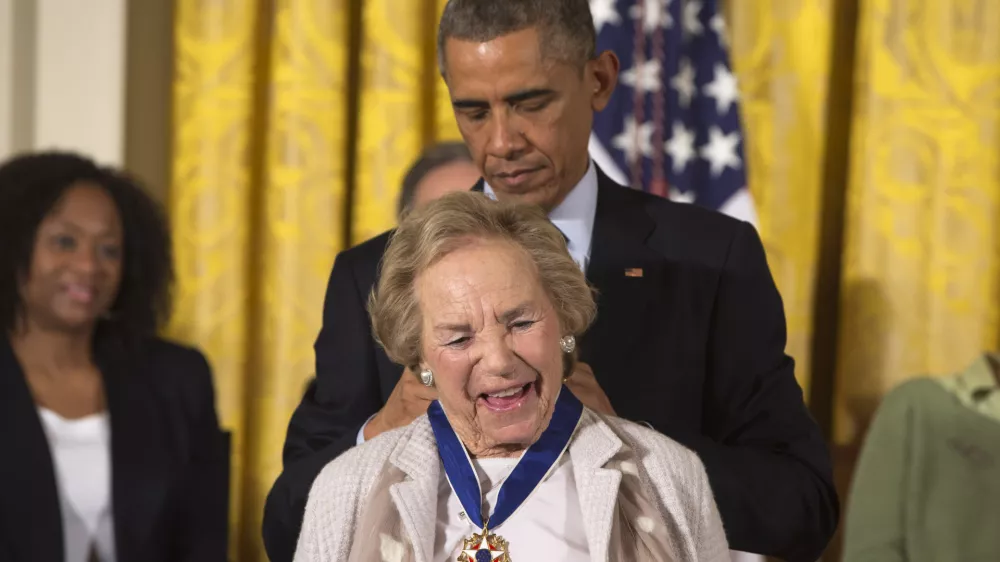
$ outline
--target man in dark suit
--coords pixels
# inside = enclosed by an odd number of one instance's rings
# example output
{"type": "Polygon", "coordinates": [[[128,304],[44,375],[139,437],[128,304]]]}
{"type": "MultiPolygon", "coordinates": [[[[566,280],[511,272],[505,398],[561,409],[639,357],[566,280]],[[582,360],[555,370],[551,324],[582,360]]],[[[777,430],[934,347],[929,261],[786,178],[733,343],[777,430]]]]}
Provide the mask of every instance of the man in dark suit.
{"type": "MultiPolygon", "coordinates": [[[[568,248],[598,290],[598,321],[580,343],[582,365],[566,384],[589,407],[646,424],[694,449],[704,461],[732,548],[806,562],[817,559],[834,531],[839,513],[828,454],[818,428],[805,407],[791,358],[785,355],[785,323],[781,300],[770,274],[760,240],[752,226],[711,211],[675,203],[616,185],[593,165],[586,150],[594,113],[605,108],[617,81],[618,60],[610,51],[596,55],[594,29],[587,0],[450,0],[439,28],[439,53],[459,127],[484,178],[475,188],[495,197],[539,204],[567,237],[568,248]]],[[[291,420],[284,456],[285,468],[268,497],[264,525],[265,544],[273,561],[290,561],[310,485],[323,466],[343,451],[382,432],[407,424],[425,411],[434,393],[389,360],[373,340],[364,303],[378,275],[378,264],[388,240],[389,232],[337,256],[326,297],[323,328],[316,343],[317,377],[291,420]]]]}

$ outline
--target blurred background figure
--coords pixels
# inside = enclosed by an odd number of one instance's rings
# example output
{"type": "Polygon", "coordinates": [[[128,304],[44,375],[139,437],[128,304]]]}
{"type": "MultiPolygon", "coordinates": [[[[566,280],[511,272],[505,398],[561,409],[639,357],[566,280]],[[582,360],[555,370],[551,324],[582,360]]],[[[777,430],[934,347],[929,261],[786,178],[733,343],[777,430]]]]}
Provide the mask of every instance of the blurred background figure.
{"type": "Polygon", "coordinates": [[[922,378],[906,382],[889,393],[882,402],[868,432],[855,474],[845,524],[844,562],[898,562],[1000,560],[1000,424],[1000,356],[986,353],[960,374],[938,379],[922,378]]]}
{"type": "Polygon", "coordinates": [[[0,165],[0,336],[0,447],[5,453],[0,468],[0,559],[12,562],[54,561],[79,562],[217,561],[226,559],[228,460],[225,439],[218,426],[210,368],[200,352],[156,338],[156,332],[169,313],[173,268],[167,227],[158,205],[128,177],[70,153],[40,153],[16,157],[0,165]]]}
{"type": "Polygon", "coordinates": [[[404,176],[399,197],[397,214],[400,218],[410,210],[421,207],[427,203],[448,193],[459,191],[468,191],[480,179],[480,174],[473,162],[470,152],[463,142],[453,141],[439,143],[431,146],[423,152],[404,176]]]}

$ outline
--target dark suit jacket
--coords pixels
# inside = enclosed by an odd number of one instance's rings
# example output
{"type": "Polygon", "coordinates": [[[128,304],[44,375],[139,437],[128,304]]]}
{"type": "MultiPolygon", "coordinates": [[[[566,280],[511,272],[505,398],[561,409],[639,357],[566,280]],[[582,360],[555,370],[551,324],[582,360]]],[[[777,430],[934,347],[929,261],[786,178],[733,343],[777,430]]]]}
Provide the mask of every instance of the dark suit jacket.
{"type": "MultiPolygon", "coordinates": [[[[620,187],[600,172],[597,210],[587,277],[599,292],[597,321],[580,342],[581,359],[589,364],[620,417],[648,424],[698,452],[706,467],[732,548],[799,561],[816,561],[836,528],[839,505],[832,481],[830,458],[818,427],[808,412],[794,374],[793,360],[785,354],[786,332],[782,302],[769,271],[761,242],[753,226],[711,211],[620,187]],[[629,268],[642,268],[642,276],[625,276],[629,268]]],[[[323,327],[316,343],[317,376],[291,420],[284,452],[284,470],[268,496],[263,527],[265,544],[273,562],[291,561],[310,485],[324,464],[355,444],[358,430],[386,401],[401,374],[401,367],[392,363],[373,340],[365,304],[388,240],[388,233],[341,253],[336,259],[326,297],[323,327]]]]}
{"type": "MultiPolygon", "coordinates": [[[[228,443],[217,422],[210,368],[200,352],[155,339],[131,354],[108,350],[97,351],[97,361],[102,372],[110,421],[111,453],[111,497],[117,558],[118,562],[223,562],[227,554],[228,474],[228,443]]],[[[4,459],[0,464],[0,560],[7,562],[63,562],[64,540],[54,464],[44,430],[21,368],[5,336],[0,339],[0,450],[4,459]]]]}

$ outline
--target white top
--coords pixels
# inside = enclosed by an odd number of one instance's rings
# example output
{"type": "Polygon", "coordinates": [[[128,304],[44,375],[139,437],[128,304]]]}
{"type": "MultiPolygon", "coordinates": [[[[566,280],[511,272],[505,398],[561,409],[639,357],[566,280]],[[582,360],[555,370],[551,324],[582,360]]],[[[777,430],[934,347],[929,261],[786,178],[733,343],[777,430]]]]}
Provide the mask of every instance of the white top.
{"type": "MultiPolygon", "coordinates": [[[[563,201],[548,214],[549,220],[568,238],[568,249],[570,254],[585,272],[589,263],[598,196],[598,178],[595,163],[591,159],[586,173],[577,185],[568,193],[563,201]]],[[[491,198],[496,199],[495,193],[489,184],[484,182],[484,193],[491,198]]]]}
{"type": "Polygon", "coordinates": [[[113,519],[110,500],[111,494],[110,428],[107,411],[69,421],[53,411],[40,407],[39,412],[52,454],[62,513],[65,550],[65,562],[86,562],[93,546],[102,562],[115,562],[113,519]]]}
{"type": "MultiPolygon", "coordinates": [[[[666,526],[653,528],[653,532],[663,534],[673,561],[731,562],[722,522],[703,466],[696,453],[654,431],[619,418],[601,417],[585,407],[566,456],[575,480],[581,480],[571,500],[587,507],[582,514],[591,560],[606,560],[614,537],[621,481],[637,473],[643,476],[643,491],[666,526]],[[613,459],[626,458],[634,453],[637,465],[626,466],[613,459]]],[[[381,434],[378,438],[344,452],[321,470],[310,491],[295,555],[295,562],[344,562],[349,558],[359,523],[371,496],[389,493],[402,523],[397,529],[374,530],[400,534],[399,539],[412,546],[418,557],[434,561],[439,538],[441,464],[434,432],[426,415],[407,426],[381,434]],[[401,472],[383,483],[387,464],[401,472]]],[[[513,561],[547,560],[530,552],[521,541],[523,536],[514,527],[515,520],[530,514],[535,508],[518,512],[497,531],[511,542],[513,561]]],[[[553,496],[569,496],[568,487],[552,492],[544,490],[528,502],[547,501],[553,496]]],[[[385,536],[386,553],[399,553],[394,537],[385,536]]],[[[583,532],[574,526],[566,529],[570,542],[576,542],[583,532]]],[[[554,517],[534,524],[550,527],[554,517]]]]}
{"type": "MultiPolygon", "coordinates": [[[[496,530],[496,534],[508,541],[512,560],[541,560],[556,562],[590,562],[588,542],[574,477],[573,465],[564,454],[556,467],[517,511],[496,530]]],[[[451,488],[442,466],[438,494],[438,519],[435,537],[434,562],[455,561],[463,547],[463,540],[478,530],[465,516],[463,507],[451,488]]],[[[489,490],[485,499],[489,513],[493,510],[503,481],[511,472],[518,459],[491,458],[474,460],[482,489],[489,490]]]]}

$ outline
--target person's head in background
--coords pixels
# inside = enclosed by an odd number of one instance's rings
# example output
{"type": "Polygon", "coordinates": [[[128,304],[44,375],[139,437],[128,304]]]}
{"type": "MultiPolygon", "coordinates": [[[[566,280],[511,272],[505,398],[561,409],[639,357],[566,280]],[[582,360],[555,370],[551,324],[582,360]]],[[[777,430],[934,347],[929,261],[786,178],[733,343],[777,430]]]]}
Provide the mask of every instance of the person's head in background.
{"type": "Polygon", "coordinates": [[[14,339],[37,334],[90,337],[96,333],[119,336],[124,342],[153,335],[168,315],[173,271],[169,233],[160,207],[135,181],[120,172],[99,166],[85,157],[69,153],[47,152],[17,156],[0,165],[0,276],[0,323],[6,335],[14,339]]]}
{"type": "Polygon", "coordinates": [[[400,220],[406,213],[451,192],[470,190],[480,177],[480,173],[474,164],[470,152],[463,142],[456,141],[435,144],[425,150],[410,168],[404,178],[397,208],[397,216],[400,220]]]}
{"type": "Polygon", "coordinates": [[[605,109],[617,82],[619,60],[609,51],[597,54],[595,30],[588,0],[449,0],[444,10],[438,32],[439,69],[448,87],[458,126],[478,168],[498,198],[536,204],[549,211],[559,204],[583,177],[589,164],[588,147],[594,112],[605,109]]]}

